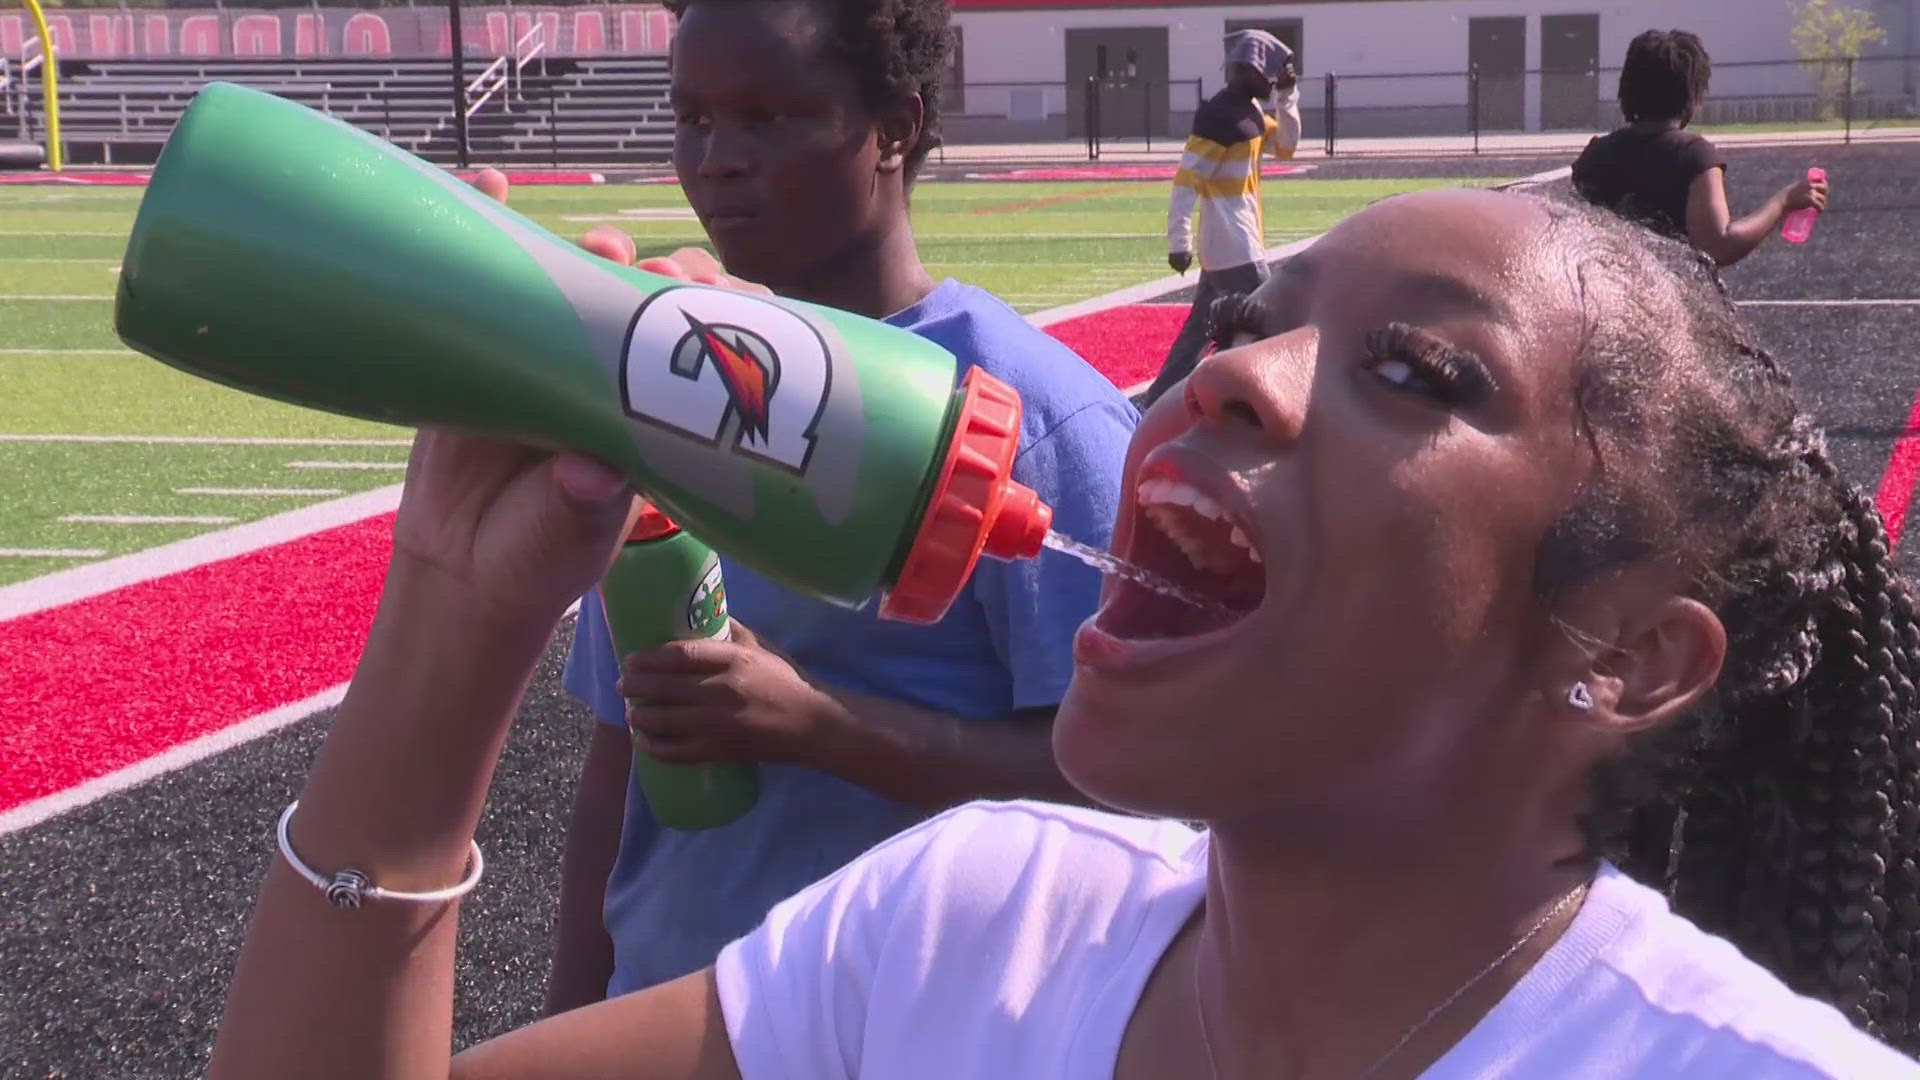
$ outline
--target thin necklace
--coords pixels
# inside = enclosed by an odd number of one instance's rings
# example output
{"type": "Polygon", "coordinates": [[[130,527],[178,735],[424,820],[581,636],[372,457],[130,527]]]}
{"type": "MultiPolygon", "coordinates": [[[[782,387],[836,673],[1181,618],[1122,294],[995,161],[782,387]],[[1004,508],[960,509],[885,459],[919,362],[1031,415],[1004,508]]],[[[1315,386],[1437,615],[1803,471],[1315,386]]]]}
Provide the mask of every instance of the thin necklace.
{"type": "MultiPolygon", "coordinates": [[[[1419,1033],[1471,988],[1506,962],[1587,891],[1589,883],[1583,883],[1565,895],[1522,936],[1498,957],[1462,984],[1403,1034],[1397,1042],[1360,1075],[1359,1080],[1366,1080],[1376,1074],[1419,1033]]],[[[1192,967],[1195,1010],[1212,1080],[1219,1080],[1220,1074],[1201,996],[1200,962],[1203,950],[1197,946],[1192,967]]]]}

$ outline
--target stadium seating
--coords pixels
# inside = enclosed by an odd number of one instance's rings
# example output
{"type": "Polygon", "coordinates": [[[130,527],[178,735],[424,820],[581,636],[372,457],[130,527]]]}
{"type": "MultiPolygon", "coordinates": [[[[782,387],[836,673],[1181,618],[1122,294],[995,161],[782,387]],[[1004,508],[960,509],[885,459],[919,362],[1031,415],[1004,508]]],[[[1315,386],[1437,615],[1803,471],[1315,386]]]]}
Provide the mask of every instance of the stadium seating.
{"type": "MultiPolygon", "coordinates": [[[[246,84],[319,109],[432,160],[450,164],[457,155],[450,101],[451,66],[443,58],[202,59],[62,60],[60,80],[61,127],[68,160],[75,164],[150,164],[199,85],[215,79],[246,84]]],[[[640,164],[665,162],[671,149],[672,124],[667,102],[667,69],[665,56],[533,59],[478,104],[469,120],[470,157],[475,164],[640,164]]],[[[38,86],[21,87],[30,118],[43,117],[38,86]]],[[[490,57],[469,60],[466,75],[471,80],[488,69],[490,57]]]]}
{"type": "Polygon", "coordinates": [[[475,159],[509,164],[660,163],[669,159],[672,140],[672,116],[668,101],[668,72],[665,56],[560,59],[547,61],[548,70],[542,75],[538,59],[521,74],[525,88],[509,108],[478,113],[470,122],[470,141],[475,159]]]}

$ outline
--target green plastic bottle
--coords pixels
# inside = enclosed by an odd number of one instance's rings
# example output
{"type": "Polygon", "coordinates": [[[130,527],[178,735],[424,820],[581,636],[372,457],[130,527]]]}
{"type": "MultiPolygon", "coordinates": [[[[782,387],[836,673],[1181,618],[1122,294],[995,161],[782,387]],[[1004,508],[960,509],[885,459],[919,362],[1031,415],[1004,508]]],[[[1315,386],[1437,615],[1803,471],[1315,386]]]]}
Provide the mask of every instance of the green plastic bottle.
{"type": "Polygon", "coordinates": [[[443,426],[581,452],[615,466],[675,520],[718,550],[797,590],[852,608],[880,597],[882,616],[914,622],[937,621],[963,586],[981,552],[1008,560],[1038,555],[1052,511],[1010,475],[1021,413],[1018,393],[975,367],[956,385],[957,359],[928,340],[883,323],[816,305],[688,284],[599,260],[436,167],[367,133],[282,98],[227,83],[210,83],[197,94],[160,154],[127,245],[115,303],[115,331],[132,348],[187,372],[263,396],[331,412],[409,426],[443,426]]]}
{"type": "MultiPolygon", "coordinates": [[[[651,505],[643,508],[623,547],[603,577],[601,588],[603,613],[618,656],[622,657],[677,639],[727,637],[730,625],[719,556],[651,505]]],[[[684,765],[660,761],[635,746],[632,764],[655,820],[669,829],[694,830],[716,827],[734,820],[753,807],[758,795],[757,769],[751,764],[684,765]]]]}

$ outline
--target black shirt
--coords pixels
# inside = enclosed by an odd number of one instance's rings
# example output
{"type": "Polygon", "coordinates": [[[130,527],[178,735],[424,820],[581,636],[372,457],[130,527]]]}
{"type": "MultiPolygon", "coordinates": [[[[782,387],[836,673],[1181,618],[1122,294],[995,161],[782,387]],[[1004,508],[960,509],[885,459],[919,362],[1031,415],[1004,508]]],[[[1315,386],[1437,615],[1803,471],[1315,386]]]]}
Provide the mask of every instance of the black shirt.
{"type": "Polygon", "coordinates": [[[1591,140],[1571,169],[1575,190],[1586,199],[1679,240],[1687,240],[1687,195],[1694,179],[1711,168],[1726,168],[1726,161],[1715,145],[1703,136],[1675,127],[1650,128],[1630,125],[1591,140]]]}
{"type": "Polygon", "coordinates": [[[1200,105],[1192,120],[1191,135],[1212,141],[1225,149],[1251,140],[1257,143],[1266,137],[1268,120],[1267,115],[1253,98],[1226,86],[1200,105]]]}

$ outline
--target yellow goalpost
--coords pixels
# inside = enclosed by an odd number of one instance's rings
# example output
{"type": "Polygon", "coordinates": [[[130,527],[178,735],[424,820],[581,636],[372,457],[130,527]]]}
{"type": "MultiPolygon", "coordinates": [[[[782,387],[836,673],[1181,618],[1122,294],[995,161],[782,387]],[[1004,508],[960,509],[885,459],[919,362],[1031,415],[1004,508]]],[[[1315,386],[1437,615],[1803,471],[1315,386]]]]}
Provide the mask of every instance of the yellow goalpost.
{"type": "Polygon", "coordinates": [[[48,165],[52,171],[60,171],[63,165],[59,123],[59,106],[57,94],[57,60],[49,27],[39,0],[23,0],[35,23],[41,45],[41,77],[45,104],[48,165]]]}

